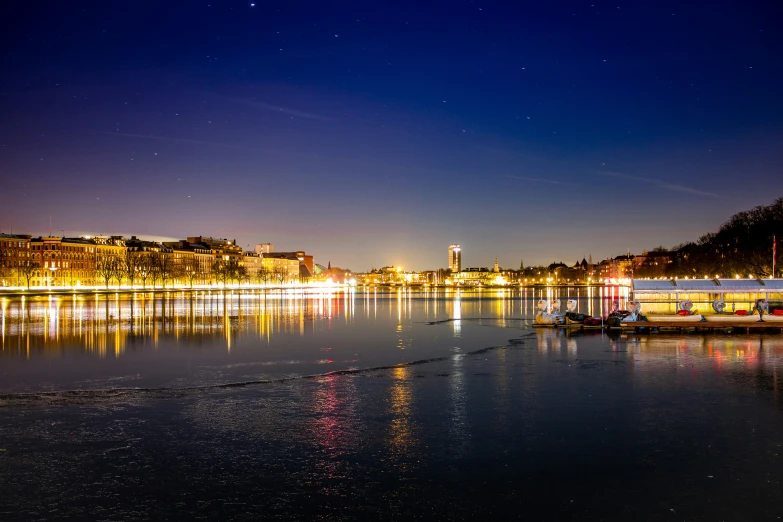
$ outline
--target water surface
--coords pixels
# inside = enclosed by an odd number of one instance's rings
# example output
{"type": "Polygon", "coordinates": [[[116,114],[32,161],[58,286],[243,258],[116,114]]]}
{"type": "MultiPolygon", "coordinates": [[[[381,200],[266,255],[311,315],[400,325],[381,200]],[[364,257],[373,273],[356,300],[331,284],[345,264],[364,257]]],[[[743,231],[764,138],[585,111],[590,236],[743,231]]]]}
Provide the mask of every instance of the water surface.
{"type": "MultiPolygon", "coordinates": [[[[433,519],[614,520],[773,520],[782,515],[778,494],[783,487],[783,408],[781,404],[783,341],[780,335],[618,335],[530,329],[536,296],[509,291],[473,293],[356,293],[293,297],[233,296],[145,298],[108,301],[5,303],[0,381],[0,520],[178,520],[182,519],[381,520],[433,519]]],[[[579,307],[604,307],[604,299],[584,296],[579,307]]]]}

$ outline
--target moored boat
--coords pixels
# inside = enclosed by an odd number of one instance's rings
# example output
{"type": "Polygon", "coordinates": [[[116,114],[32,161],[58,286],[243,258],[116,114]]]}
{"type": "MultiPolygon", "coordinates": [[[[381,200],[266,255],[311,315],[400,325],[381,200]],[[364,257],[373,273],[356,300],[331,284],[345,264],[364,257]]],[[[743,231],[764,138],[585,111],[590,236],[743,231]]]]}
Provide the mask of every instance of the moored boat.
{"type": "Polygon", "coordinates": [[[676,322],[689,323],[700,322],[704,321],[705,317],[699,314],[694,315],[650,315],[646,316],[648,322],[654,323],[655,322],[676,322]]]}
{"type": "Polygon", "coordinates": [[[704,316],[705,321],[713,323],[746,323],[758,322],[762,319],[757,315],[749,315],[719,314],[714,315],[708,315],[704,316]]]}
{"type": "Polygon", "coordinates": [[[549,302],[542,300],[537,301],[539,310],[535,316],[533,326],[554,326],[566,324],[566,314],[560,312],[560,302],[559,298],[549,302]]]}
{"type": "Polygon", "coordinates": [[[577,301],[573,299],[569,299],[567,302],[567,310],[565,314],[565,320],[566,324],[584,324],[587,317],[585,314],[576,313],[577,301]]]}

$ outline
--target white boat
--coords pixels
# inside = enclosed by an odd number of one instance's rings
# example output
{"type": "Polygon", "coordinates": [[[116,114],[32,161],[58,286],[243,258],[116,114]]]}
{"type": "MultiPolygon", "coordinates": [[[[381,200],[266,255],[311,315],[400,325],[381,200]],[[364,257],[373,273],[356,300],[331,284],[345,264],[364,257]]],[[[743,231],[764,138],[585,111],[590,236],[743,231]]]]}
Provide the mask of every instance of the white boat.
{"type": "Polygon", "coordinates": [[[707,323],[708,322],[716,323],[723,322],[731,323],[744,322],[759,322],[760,319],[758,315],[745,315],[745,316],[726,314],[721,315],[708,315],[704,316],[707,323]]]}
{"type": "Polygon", "coordinates": [[[686,316],[680,315],[647,315],[646,317],[648,322],[675,322],[690,323],[701,322],[705,316],[698,314],[696,315],[690,315],[686,316]]]}
{"type": "Polygon", "coordinates": [[[538,303],[539,310],[535,317],[533,326],[552,326],[565,323],[565,314],[559,313],[560,301],[558,300],[553,300],[550,304],[541,299],[538,303]],[[551,314],[549,311],[551,307],[551,314]]]}
{"type": "Polygon", "coordinates": [[[764,315],[763,317],[763,321],[766,322],[783,323],[783,316],[779,315],[764,315]]]}

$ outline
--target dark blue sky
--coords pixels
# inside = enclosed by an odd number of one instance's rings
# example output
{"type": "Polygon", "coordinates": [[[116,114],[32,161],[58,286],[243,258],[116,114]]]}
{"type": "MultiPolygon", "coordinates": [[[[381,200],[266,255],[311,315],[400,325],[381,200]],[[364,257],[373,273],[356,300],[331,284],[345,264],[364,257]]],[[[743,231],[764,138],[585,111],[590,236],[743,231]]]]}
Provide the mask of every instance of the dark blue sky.
{"type": "Polygon", "coordinates": [[[392,264],[420,270],[445,266],[447,245],[462,243],[464,264],[490,266],[496,257],[507,267],[593,256],[594,260],[661,245],[671,246],[716,229],[730,214],[783,196],[783,65],[783,44],[778,27],[783,11],[767,2],[262,2],[50,2],[3,5],[0,93],[0,230],[45,235],[51,214],[54,232],[175,237],[202,235],[236,238],[241,245],[270,241],[279,250],[306,249],[320,262],[361,270],[392,264]]]}

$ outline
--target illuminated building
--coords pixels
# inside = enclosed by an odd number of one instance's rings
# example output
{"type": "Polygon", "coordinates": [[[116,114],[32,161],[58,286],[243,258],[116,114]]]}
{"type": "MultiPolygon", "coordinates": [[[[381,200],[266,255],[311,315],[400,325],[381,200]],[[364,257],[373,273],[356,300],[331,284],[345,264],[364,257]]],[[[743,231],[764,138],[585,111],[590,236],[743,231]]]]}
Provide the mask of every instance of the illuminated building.
{"type": "Polygon", "coordinates": [[[209,248],[216,259],[221,258],[227,261],[233,258],[240,262],[244,259],[244,253],[242,248],[236,245],[236,240],[221,239],[217,239],[210,237],[196,236],[187,238],[187,242],[193,244],[202,244],[209,248]]]}
{"type": "Polygon", "coordinates": [[[315,265],[313,256],[309,255],[306,255],[304,251],[294,251],[292,252],[271,252],[267,254],[263,254],[263,258],[271,258],[295,260],[299,261],[299,275],[300,281],[310,280],[315,275],[315,265]]]}
{"type": "Polygon", "coordinates": [[[96,275],[97,245],[93,239],[86,238],[39,237],[30,240],[31,260],[35,267],[32,273],[30,282],[31,286],[90,286],[95,284],[96,275]]]}
{"type": "Polygon", "coordinates": [[[249,281],[255,284],[288,284],[300,281],[300,261],[295,258],[259,256],[261,255],[251,252],[246,252],[244,258],[244,266],[246,270],[249,281]]]}
{"type": "Polygon", "coordinates": [[[461,272],[461,249],[460,245],[450,245],[448,249],[448,266],[452,273],[461,272]]]}
{"type": "Polygon", "coordinates": [[[31,236],[26,235],[0,234],[0,286],[19,286],[26,283],[22,275],[18,269],[30,261],[30,242],[31,236]]]}
{"type": "Polygon", "coordinates": [[[206,284],[211,278],[212,265],[215,259],[210,248],[206,245],[199,243],[191,243],[186,240],[182,240],[175,242],[164,242],[163,245],[171,248],[175,263],[175,279],[181,283],[192,286],[194,284],[206,284]]]}
{"type": "Polygon", "coordinates": [[[609,272],[608,277],[613,279],[632,278],[635,266],[634,256],[629,253],[628,254],[615,257],[611,262],[609,266],[609,272]]]}
{"type": "Polygon", "coordinates": [[[274,248],[272,244],[268,242],[267,243],[259,244],[255,245],[255,253],[260,255],[274,252],[274,248]]]}
{"type": "Polygon", "coordinates": [[[477,286],[482,285],[505,284],[499,282],[498,278],[501,276],[485,267],[470,267],[458,272],[453,272],[449,277],[450,282],[455,285],[477,286]]]}

